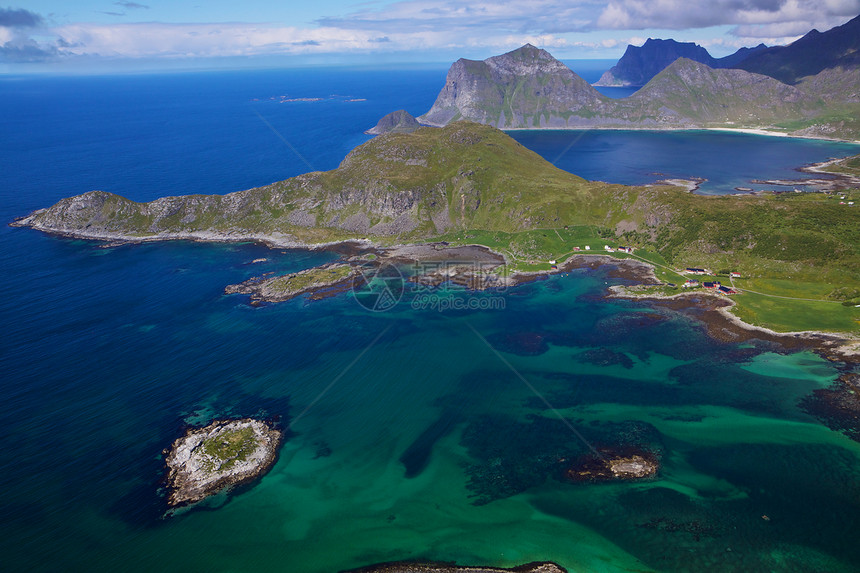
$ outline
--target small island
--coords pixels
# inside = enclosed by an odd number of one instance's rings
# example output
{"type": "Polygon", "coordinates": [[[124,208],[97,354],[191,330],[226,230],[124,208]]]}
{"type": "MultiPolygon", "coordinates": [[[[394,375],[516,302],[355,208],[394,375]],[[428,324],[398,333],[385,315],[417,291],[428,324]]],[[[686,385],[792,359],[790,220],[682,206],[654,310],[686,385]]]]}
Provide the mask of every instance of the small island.
{"type": "Polygon", "coordinates": [[[249,418],[234,420],[217,420],[202,428],[191,428],[169,448],[165,462],[168,471],[167,478],[168,497],[167,502],[170,507],[177,507],[198,502],[211,495],[238,484],[251,481],[266,473],[274,464],[283,434],[270,423],[249,418]]]}
{"type": "Polygon", "coordinates": [[[615,451],[604,449],[598,453],[593,453],[577,459],[572,466],[565,471],[565,477],[571,482],[601,482],[621,480],[638,480],[654,477],[657,473],[660,465],[658,457],[651,452],[645,450],[625,451],[615,451]]]}
{"type": "Polygon", "coordinates": [[[348,264],[331,264],[285,275],[272,275],[252,278],[239,284],[229,285],[225,288],[225,294],[246,294],[251,295],[252,304],[258,304],[264,302],[281,302],[289,300],[304,294],[309,294],[313,297],[324,298],[326,289],[329,293],[334,294],[352,286],[353,280],[359,275],[359,270],[348,264]]]}

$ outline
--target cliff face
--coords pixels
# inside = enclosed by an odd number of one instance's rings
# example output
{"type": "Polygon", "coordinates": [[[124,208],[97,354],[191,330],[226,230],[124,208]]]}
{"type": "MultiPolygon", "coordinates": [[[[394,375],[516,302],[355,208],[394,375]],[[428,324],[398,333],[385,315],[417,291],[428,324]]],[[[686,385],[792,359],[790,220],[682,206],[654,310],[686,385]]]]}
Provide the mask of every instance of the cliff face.
{"type": "Polygon", "coordinates": [[[444,86],[431,109],[417,120],[428,125],[441,126],[460,119],[467,119],[501,128],[566,127],[576,125],[579,112],[585,109],[588,116],[603,107],[608,101],[581,78],[547,52],[528,44],[514,51],[482,61],[460,59],[451,66],[444,86]]]}

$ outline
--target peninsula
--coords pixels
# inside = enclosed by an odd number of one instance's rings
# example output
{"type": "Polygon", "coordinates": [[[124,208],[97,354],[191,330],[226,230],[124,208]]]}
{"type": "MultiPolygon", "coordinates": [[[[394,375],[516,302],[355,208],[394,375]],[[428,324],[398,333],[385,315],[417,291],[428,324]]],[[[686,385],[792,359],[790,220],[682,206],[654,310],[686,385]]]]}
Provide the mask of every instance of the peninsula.
{"type": "MultiPolygon", "coordinates": [[[[142,204],[98,190],[73,197],[19,219],[12,224],[66,236],[133,242],[174,239],[218,241],[257,240],[280,246],[320,248],[347,241],[364,248],[435,242],[451,246],[480,244],[505,257],[505,272],[553,272],[551,261],[563,261],[588,249],[655,265],[662,281],[676,285],[684,281],[684,267],[712,269],[713,280],[723,280],[748,293],[736,298],[735,312],[750,322],[784,331],[821,330],[857,335],[860,298],[860,213],[854,205],[860,194],[851,188],[839,193],[796,193],[701,196],[670,185],[626,186],[586,180],[557,168],[494,127],[460,120],[439,129],[423,127],[413,132],[384,134],[354,149],[334,171],[309,173],[267,186],[228,194],[167,197],[142,204]]],[[[830,172],[841,172],[846,185],[853,186],[857,158],[827,165],[830,172]]],[[[302,290],[306,276],[285,291],[288,297],[302,290]]]]}

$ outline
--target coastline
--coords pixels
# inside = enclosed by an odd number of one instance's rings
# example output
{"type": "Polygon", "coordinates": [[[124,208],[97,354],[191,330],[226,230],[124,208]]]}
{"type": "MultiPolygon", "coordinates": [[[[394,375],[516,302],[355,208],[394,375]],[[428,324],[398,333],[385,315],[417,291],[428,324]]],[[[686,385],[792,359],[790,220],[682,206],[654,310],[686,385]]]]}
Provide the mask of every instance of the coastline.
{"type": "MultiPolygon", "coordinates": [[[[165,233],[144,237],[99,232],[87,233],[42,228],[27,224],[33,214],[12,221],[11,227],[28,227],[52,235],[68,238],[103,241],[113,244],[141,244],[151,242],[175,240],[221,243],[252,242],[262,244],[270,248],[309,250],[331,250],[342,255],[365,251],[370,251],[384,259],[395,261],[431,261],[448,260],[441,253],[467,248],[480,249],[497,263],[511,264],[506,254],[477,243],[452,246],[434,242],[426,243],[407,243],[383,246],[368,239],[347,239],[317,243],[305,243],[288,234],[271,235],[205,232],[177,233],[165,233]]],[[[646,275],[641,275],[641,270],[628,277],[622,270],[620,277],[638,281],[648,274],[653,282],[640,284],[659,284],[654,271],[655,267],[649,263],[637,259],[617,258],[601,253],[581,253],[572,255],[558,265],[558,270],[516,271],[508,277],[508,286],[513,286],[555,274],[560,274],[586,266],[593,268],[605,264],[621,267],[647,268],[646,275]]],[[[837,337],[843,340],[847,347],[854,348],[846,356],[860,356],[860,338],[847,333],[834,333],[814,331],[803,331],[783,333],[745,322],[728,310],[736,304],[725,297],[708,293],[681,293],[669,297],[644,294],[638,295],[613,293],[608,297],[632,300],[679,300],[695,296],[707,296],[730,302],[727,308],[721,310],[720,314],[728,321],[751,332],[759,332],[768,336],[789,338],[806,337],[837,337]]]]}
{"type": "Polygon", "coordinates": [[[753,339],[759,339],[779,344],[789,350],[808,348],[830,361],[847,363],[860,363],[860,338],[849,333],[840,333],[820,331],[803,331],[781,332],[768,328],[747,323],[732,313],[731,309],[737,304],[734,300],[719,294],[701,291],[685,292],[669,296],[644,293],[628,293],[624,286],[616,285],[609,288],[610,294],[606,297],[641,302],[681,312],[694,317],[703,323],[709,335],[716,340],[724,342],[742,342],[753,339]]]}
{"type": "MultiPolygon", "coordinates": [[[[803,135],[787,132],[774,131],[763,128],[701,127],[688,126],[684,127],[671,127],[645,126],[641,127],[629,126],[574,126],[572,127],[510,127],[498,128],[505,132],[522,131],[593,131],[597,130],[612,131],[641,131],[664,132],[699,131],[715,131],[730,132],[773,137],[779,137],[838,142],[860,145],[860,140],[820,137],[822,136],[803,135]]],[[[439,127],[425,124],[421,125],[427,127],[439,127]]]]}
{"type": "Polygon", "coordinates": [[[766,136],[816,140],[841,142],[860,145],[860,140],[856,140],[837,138],[830,138],[818,136],[806,135],[800,135],[789,132],[782,132],[770,130],[763,128],[740,128],[718,127],[699,128],[700,130],[713,131],[734,132],[766,136]]]}

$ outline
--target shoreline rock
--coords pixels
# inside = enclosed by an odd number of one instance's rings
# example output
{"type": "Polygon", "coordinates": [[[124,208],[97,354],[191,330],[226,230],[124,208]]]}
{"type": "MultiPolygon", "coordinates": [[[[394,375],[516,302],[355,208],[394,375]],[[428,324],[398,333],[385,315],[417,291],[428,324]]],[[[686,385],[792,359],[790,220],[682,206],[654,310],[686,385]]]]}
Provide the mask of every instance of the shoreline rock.
{"type": "Polygon", "coordinates": [[[202,428],[189,428],[183,437],[179,437],[166,452],[165,464],[167,471],[168,505],[173,508],[195,503],[227,488],[254,480],[264,474],[274,465],[284,433],[267,422],[250,418],[235,420],[217,420],[202,428]]]}

